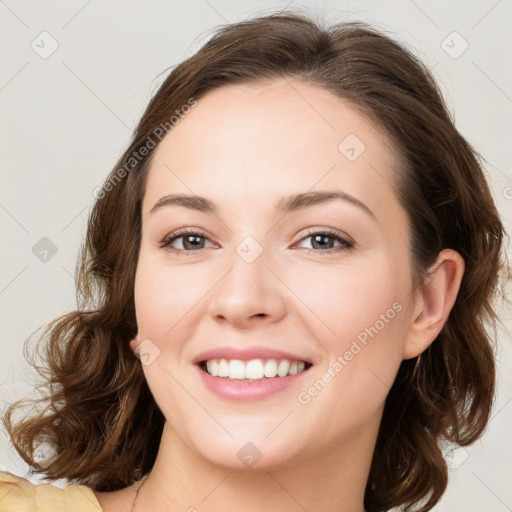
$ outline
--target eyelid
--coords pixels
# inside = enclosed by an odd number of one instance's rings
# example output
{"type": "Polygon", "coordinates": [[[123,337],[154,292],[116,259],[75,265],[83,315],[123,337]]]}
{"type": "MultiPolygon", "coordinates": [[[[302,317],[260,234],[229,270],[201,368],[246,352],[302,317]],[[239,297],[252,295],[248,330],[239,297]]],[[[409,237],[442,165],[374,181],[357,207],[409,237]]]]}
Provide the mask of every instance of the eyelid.
{"type": "MultiPolygon", "coordinates": [[[[301,233],[299,237],[292,245],[292,247],[313,235],[326,235],[338,241],[342,244],[336,248],[331,248],[326,250],[303,248],[299,248],[307,253],[324,254],[329,254],[336,253],[353,248],[355,244],[352,238],[344,233],[333,228],[317,227],[315,228],[308,228],[305,232],[301,233]]],[[[193,254],[199,252],[203,247],[196,250],[188,251],[180,249],[175,249],[169,246],[171,243],[180,238],[187,236],[197,236],[205,239],[213,243],[210,239],[209,235],[199,228],[181,228],[167,235],[159,243],[160,248],[168,250],[177,254],[189,253],[193,254]]]]}
{"type": "MultiPolygon", "coordinates": [[[[186,235],[193,236],[199,236],[209,240],[211,242],[209,235],[201,229],[192,227],[190,228],[182,228],[172,232],[168,234],[159,242],[159,247],[166,249],[170,243],[179,238],[185,237],[186,235]]],[[[187,251],[177,250],[177,252],[198,252],[196,251],[187,251]]]]}
{"type": "Polygon", "coordinates": [[[331,237],[341,239],[350,244],[353,245],[355,244],[354,240],[347,234],[338,230],[333,228],[321,227],[316,227],[312,228],[309,228],[304,232],[300,234],[296,242],[294,242],[294,245],[299,242],[312,235],[317,234],[323,234],[331,236],[331,237]]]}

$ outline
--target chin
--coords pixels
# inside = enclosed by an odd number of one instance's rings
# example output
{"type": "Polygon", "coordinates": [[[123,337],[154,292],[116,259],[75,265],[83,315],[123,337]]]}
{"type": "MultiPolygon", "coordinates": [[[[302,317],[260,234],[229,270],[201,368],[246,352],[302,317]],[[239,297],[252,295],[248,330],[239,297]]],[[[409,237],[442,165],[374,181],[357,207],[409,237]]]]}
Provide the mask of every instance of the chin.
{"type": "Polygon", "coordinates": [[[282,439],[278,439],[275,445],[269,441],[257,440],[252,441],[248,438],[243,441],[237,438],[217,444],[204,444],[195,447],[202,457],[212,465],[224,468],[231,471],[268,471],[280,469],[293,464],[294,459],[299,455],[296,448],[289,446],[283,446],[282,439]]]}

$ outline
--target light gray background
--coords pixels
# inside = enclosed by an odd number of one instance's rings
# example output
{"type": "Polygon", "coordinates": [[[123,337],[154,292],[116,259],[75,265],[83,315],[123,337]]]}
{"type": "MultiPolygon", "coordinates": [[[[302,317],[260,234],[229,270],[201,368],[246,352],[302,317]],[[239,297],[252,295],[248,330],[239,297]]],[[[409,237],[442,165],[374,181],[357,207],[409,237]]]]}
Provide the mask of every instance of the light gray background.
{"type": "MultiPolygon", "coordinates": [[[[29,2],[9,0],[0,2],[1,65],[0,78],[1,133],[0,142],[1,168],[0,209],[1,251],[0,280],[0,309],[2,332],[0,338],[0,406],[33,392],[35,375],[23,358],[23,342],[30,334],[58,315],[75,308],[73,272],[95,189],[107,175],[127,145],[136,122],[166,73],[159,74],[192,54],[210,36],[212,27],[292,5],[323,15],[331,22],[347,19],[363,19],[395,33],[398,38],[412,45],[418,55],[432,68],[455,116],[458,128],[488,160],[488,176],[503,219],[510,225],[512,210],[511,142],[512,138],[512,79],[510,67],[512,40],[512,2],[508,0],[457,1],[453,2],[420,0],[280,2],[276,1],[193,0],[188,2],[97,0],[29,2]],[[31,250],[42,237],[50,238],[58,251],[44,263],[31,250]],[[51,56],[43,55],[51,49],[52,37],[59,45],[51,56]]],[[[510,310],[501,309],[506,329],[501,331],[498,349],[499,388],[493,418],[481,442],[453,455],[449,488],[435,511],[498,512],[512,510],[512,411],[510,310]]],[[[10,447],[4,432],[0,436],[0,468],[26,476],[27,468],[10,447]]]]}

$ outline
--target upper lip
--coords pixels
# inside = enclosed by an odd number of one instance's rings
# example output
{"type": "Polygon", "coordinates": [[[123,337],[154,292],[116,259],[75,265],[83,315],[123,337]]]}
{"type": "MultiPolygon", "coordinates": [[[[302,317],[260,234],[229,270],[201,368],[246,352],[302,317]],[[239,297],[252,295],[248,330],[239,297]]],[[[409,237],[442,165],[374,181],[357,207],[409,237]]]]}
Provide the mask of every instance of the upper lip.
{"type": "Polygon", "coordinates": [[[227,346],[219,346],[201,353],[193,359],[193,363],[197,364],[207,360],[216,359],[240,360],[245,361],[256,359],[273,359],[280,360],[285,359],[291,361],[303,361],[312,364],[311,360],[308,358],[273,348],[259,346],[242,348],[238,348],[227,346]]]}

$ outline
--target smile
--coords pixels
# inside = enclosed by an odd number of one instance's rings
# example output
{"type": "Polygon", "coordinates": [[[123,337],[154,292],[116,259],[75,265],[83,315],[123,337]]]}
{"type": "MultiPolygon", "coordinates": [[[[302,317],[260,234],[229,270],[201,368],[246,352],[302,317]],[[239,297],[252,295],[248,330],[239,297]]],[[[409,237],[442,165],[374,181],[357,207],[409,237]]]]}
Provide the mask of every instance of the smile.
{"type": "Polygon", "coordinates": [[[294,361],[283,359],[254,359],[246,361],[231,359],[217,358],[219,359],[210,359],[199,364],[203,370],[213,377],[218,377],[231,380],[254,381],[277,377],[281,378],[303,372],[312,365],[303,361],[294,361]]]}

